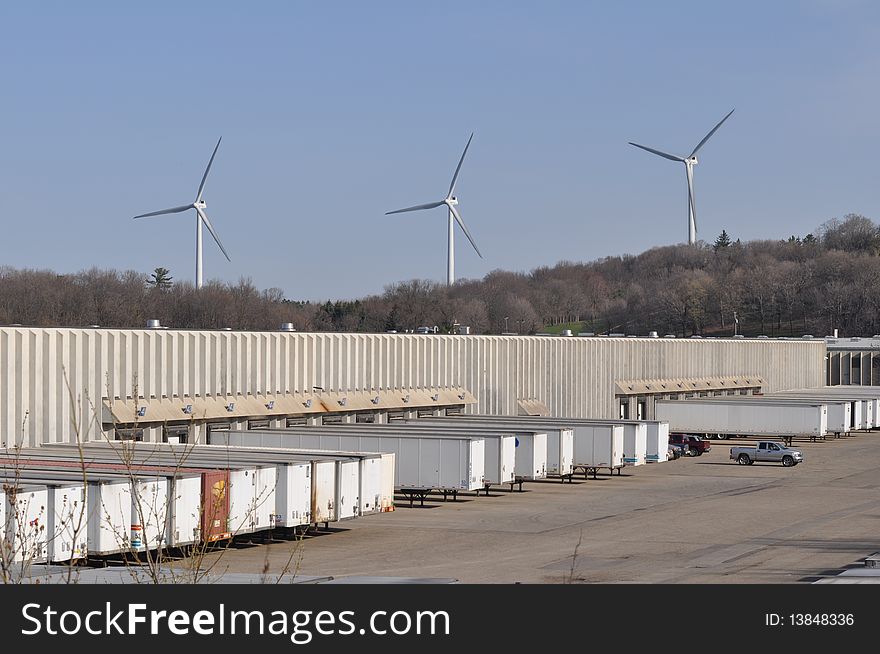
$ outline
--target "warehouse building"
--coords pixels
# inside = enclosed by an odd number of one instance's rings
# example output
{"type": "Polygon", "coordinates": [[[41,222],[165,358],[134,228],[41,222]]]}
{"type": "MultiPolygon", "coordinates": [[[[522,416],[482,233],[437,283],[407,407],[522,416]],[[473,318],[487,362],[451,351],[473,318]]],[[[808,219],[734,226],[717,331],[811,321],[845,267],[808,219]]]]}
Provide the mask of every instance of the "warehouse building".
{"type": "Polygon", "coordinates": [[[854,337],[848,338],[826,337],[827,353],[827,365],[826,384],[831,385],[880,385],[880,334],[872,337],[854,337]]]}
{"type": "Polygon", "coordinates": [[[43,444],[107,438],[204,442],[210,428],[255,428],[326,422],[383,422],[400,418],[461,412],[513,415],[522,414],[601,418],[652,418],[654,399],[818,387],[826,381],[826,348],[823,339],[690,339],[572,336],[504,336],[210,331],[164,329],[37,328],[0,326],[0,441],[4,446],[43,444]]]}

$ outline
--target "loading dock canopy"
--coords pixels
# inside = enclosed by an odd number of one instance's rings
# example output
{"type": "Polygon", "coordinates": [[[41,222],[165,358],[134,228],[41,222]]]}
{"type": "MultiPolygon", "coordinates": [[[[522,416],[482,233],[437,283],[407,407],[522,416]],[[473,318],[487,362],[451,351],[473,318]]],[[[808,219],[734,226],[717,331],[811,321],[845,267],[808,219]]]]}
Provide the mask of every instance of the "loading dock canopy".
{"type": "Polygon", "coordinates": [[[519,414],[527,416],[544,416],[546,417],[552,415],[549,409],[541,400],[533,399],[520,399],[516,401],[519,408],[519,414]]]}
{"type": "Polygon", "coordinates": [[[322,392],[315,395],[316,401],[322,405],[325,412],[375,411],[380,410],[452,406],[476,403],[476,398],[469,392],[462,388],[419,388],[417,389],[390,389],[375,391],[335,392],[331,393],[322,392]]]}
{"type": "Polygon", "coordinates": [[[261,395],[228,395],[139,399],[103,399],[102,421],[105,424],[164,423],[192,420],[241,419],[245,418],[272,417],[375,410],[453,406],[476,403],[476,399],[467,389],[456,388],[434,388],[344,392],[297,393],[261,395]]]}
{"type": "Polygon", "coordinates": [[[616,395],[635,395],[658,394],[679,393],[764,387],[765,381],[758,374],[733,377],[675,378],[669,379],[620,381],[616,382],[616,395]]]}
{"type": "Polygon", "coordinates": [[[210,419],[224,419],[254,417],[267,417],[300,414],[323,413],[327,411],[319,399],[305,394],[249,395],[227,395],[139,399],[104,399],[102,422],[119,424],[148,423],[210,419]]]}

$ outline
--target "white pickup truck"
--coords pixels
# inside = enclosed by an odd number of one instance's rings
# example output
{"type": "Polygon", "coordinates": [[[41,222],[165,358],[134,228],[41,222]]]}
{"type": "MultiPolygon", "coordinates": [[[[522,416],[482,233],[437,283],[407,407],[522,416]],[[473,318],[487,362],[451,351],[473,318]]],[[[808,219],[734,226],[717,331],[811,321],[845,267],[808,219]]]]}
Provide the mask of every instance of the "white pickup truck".
{"type": "Polygon", "coordinates": [[[802,462],[804,458],[801,451],[787,447],[782,443],[774,441],[759,441],[756,447],[731,447],[730,452],[730,459],[734,460],[741,465],[750,465],[757,461],[781,462],[783,466],[790,467],[802,462]]]}

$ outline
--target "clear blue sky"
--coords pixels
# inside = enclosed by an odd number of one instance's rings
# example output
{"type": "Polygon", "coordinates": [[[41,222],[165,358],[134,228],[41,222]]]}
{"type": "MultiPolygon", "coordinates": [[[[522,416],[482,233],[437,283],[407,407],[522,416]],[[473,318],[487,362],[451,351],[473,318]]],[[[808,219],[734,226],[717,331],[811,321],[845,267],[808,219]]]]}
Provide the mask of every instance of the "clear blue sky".
{"type": "Polygon", "coordinates": [[[385,210],[442,199],[469,132],[476,133],[457,188],[462,214],[486,259],[480,260],[457,233],[457,276],[477,279],[493,269],[517,270],[626,253],[686,240],[686,191],[683,167],[626,145],[631,140],[685,155],[731,107],[737,111],[702,150],[695,176],[699,237],[710,241],[723,229],[744,240],[805,234],[827,219],[854,212],[880,219],[878,102],[880,5],[869,1],[806,0],[799,2],[299,2],[3,3],[0,7],[0,117],[0,264],[71,272],[94,266],[144,271],[165,265],[177,279],[193,279],[194,219],[191,213],[132,222],[135,214],[191,202],[216,139],[224,136],[205,194],[209,214],[233,260],[228,264],[206,234],[205,277],[232,281],[249,276],[259,288],[279,287],[292,299],[352,298],[380,291],[390,282],[418,278],[445,279],[445,211],[385,216],[385,210]]]}

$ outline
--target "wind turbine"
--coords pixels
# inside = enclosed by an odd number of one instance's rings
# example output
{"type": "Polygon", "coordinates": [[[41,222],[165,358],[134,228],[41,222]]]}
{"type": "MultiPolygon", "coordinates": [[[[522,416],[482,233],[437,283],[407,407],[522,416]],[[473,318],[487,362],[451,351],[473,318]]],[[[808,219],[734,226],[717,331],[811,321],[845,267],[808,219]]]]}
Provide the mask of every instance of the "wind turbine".
{"type": "Polygon", "coordinates": [[[222,139],[222,136],[215,147],[198,188],[196,199],[192,204],[185,205],[135,216],[134,219],[184,212],[194,208],[196,212],[196,288],[200,289],[203,285],[202,262],[202,224],[204,223],[227,260],[231,260],[215,231],[205,211],[206,204],[202,197],[206,180],[222,139]]]}
{"type": "Polygon", "coordinates": [[[482,258],[482,255],[463,221],[457,208],[458,200],[453,194],[458,175],[469,146],[473,137],[473,133],[471,133],[454,173],[448,192],[445,198],[439,201],[387,212],[385,215],[436,208],[445,205],[448,209],[448,242],[447,265],[447,284],[451,286],[455,283],[454,266],[454,222],[457,222],[477,254],[482,258]]]}
{"type": "Polygon", "coordinates": [[[629,141],[629,144],[670,160],[684,163],[686,172],[688,191],[688,243],[692,245],[696,243],[696,215],[693,182],[693,168],[698,162],[696,155],[699,150],[730,116],[734,110],[732,109],[698,144],[687,157],[683,157],[667,153],[629,141]]]}

